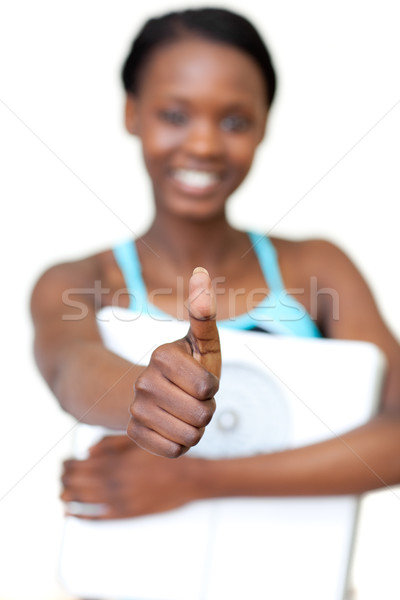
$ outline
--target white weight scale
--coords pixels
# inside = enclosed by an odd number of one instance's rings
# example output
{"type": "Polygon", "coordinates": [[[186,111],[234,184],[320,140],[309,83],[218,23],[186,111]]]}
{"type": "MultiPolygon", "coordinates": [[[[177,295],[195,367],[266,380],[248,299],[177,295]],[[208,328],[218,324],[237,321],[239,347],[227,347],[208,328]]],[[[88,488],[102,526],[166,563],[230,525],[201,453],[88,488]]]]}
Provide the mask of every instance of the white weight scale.
{"type": "MultiPolygon", "coordinates": [[[[359,497],[348,496],[284,498],[235,498],[197,501],[167,513],[125,520],[85,521],[72,516],[66,519],[60,562],[60,576],[65,586],[73,595],[89,599],[187,600],[291,600],[295,598],[311,600],[344,600],[356,523],[359,497]]],[[[187,454],[211,459],[272,452],[314,443],[337,436],[366,422],[376,410],[384,371],[384,357],[375,345],[364,342],[297,338],[219,328],[223,361],[220,390],[216,396],[217,410],[200,443],[187,454]]],[[[152,319],[121,308],[107,307],[99,312],[98,321],[103,340],[108,348],[134,363],[147,364],[155,346],[185,336],[189,323],[152,319]]],[[[83,458],[88,447],[109,432],[100,427],[77,425],[75,444],[76,456],[83,458]]]]}

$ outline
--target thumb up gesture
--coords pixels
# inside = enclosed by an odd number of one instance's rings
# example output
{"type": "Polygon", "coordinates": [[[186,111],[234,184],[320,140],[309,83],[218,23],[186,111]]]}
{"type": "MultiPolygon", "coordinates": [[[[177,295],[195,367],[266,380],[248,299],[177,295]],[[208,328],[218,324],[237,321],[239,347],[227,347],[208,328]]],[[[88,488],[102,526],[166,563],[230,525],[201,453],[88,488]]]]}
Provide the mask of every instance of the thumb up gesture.
{"type": "Polygon", "coordinates": [[[154,454],[171,458],[179,457],[199,442],[215,410],[214,396],[218,389],[221,366],[221,356],[219,338],[216,323],[216,302],[209,275],[205,269],[198,267],[194,271],[189,283],[189,313],[190,325],[187,335],[183,339],[158,347],[153,353],[149,364],[136,381],[134,399],[130,407],[130,419],[127,429],[127,435],[142,448],[154,454]]]}

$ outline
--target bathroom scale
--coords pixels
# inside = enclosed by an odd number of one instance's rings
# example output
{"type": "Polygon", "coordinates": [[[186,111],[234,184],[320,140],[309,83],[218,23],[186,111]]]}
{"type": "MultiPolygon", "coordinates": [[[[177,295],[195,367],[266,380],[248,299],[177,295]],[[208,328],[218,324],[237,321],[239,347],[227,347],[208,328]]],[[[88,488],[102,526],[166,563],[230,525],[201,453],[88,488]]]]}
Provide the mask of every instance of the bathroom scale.
{"type": "MultiPolygon", "coordinates": [[[[296,597],[311,600],[344,600],[356,527],[359,497],[354,495],[320,497],[226,498],[196,501],[165,513],[129,519],[102,521],[88,521],[72,516],[66,518],[60,560],[60,578],[71,595],[87,599],[188,600],[291,600],[296,597]]],[[[216,396],[217,409],[201,441],[185,455],[210,459],[243,457],[286,450],[320,442],[336,437],[347,446],[342,434],[365,423],[377,410],[385,366],[383,353],[372,343],[270,335],[264,332],[240,331],[220,327],[222,366],[220,389],[216,396]]],[[[110,350],[135,363],[147,365],[156,346],[184,337],[188,328],[188,322],[152,318],[121,308],[107,307],[98,312],[98,325],[105,344],[110,350]]],[[[78,424],[75,428],[73,454],[83,459],[90,445],[112,432],[97,426],[78,424]]]]}

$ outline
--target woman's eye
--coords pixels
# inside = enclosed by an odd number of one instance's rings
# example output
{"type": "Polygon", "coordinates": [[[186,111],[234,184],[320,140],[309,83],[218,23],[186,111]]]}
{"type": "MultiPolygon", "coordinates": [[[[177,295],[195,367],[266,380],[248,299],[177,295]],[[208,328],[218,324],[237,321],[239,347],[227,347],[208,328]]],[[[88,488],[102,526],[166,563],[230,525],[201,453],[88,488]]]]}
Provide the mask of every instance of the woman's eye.
{"type": "Polygon", "coordinates": [[[166,110],[160,112],[160,116],[162,120],[166,121],[168,123],[175,125],[182,125],[186,123],[187,119],[187,115],[184,113],[180,111],[174,110],[166,110]]]}
{"type": "Polygon", "coordinates": [[[221,126],[224,131],[228,131],[239,132],[244,131],[248,129],[250,125],[250,121],[245,117],[237,115],[231,115],[224,118],[221,122],[221,126]]]}

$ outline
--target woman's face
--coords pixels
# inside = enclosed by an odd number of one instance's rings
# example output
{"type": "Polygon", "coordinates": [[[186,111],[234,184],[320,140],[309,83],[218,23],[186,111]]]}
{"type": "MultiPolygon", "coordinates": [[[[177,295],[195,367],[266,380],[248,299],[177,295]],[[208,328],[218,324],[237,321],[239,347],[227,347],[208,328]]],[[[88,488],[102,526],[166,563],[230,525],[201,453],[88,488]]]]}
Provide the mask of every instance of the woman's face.
{"type": "Polygon", "coordinates": [[[227,199],[243,180],[250,169],[255,151],[264,134],[267,112],[265,83],[258,66],[244,53],[232,46],[215,43],[198,38],[189,38],[157,49],[149,59],[144,69],[138,95],[127,97],[126,122],[128,130],[140,138],[146,167],[152,181],[157,209],[179,216],[198,220],[212,218],[223,213],[227,199]]]}

